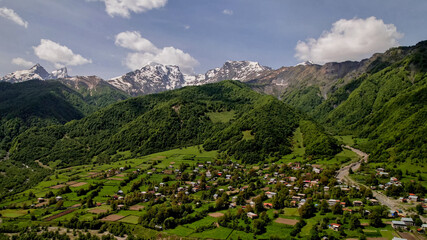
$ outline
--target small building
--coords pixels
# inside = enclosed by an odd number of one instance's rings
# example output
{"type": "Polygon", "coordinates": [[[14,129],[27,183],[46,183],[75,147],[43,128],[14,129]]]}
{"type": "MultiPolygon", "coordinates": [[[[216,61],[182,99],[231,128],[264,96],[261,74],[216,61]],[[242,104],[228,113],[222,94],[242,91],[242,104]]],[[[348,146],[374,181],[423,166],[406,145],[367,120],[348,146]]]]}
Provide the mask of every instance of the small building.
{"type": "Polygon", "coordinates": [[[331,223],[329,226],[330,229],[337,231],[339,231],[339,230],[341,226],[340,224],[335,223],[331,223]]]}
{"type": "Polygon", "coordinates": [[[273,192],[266,192],[266,196],[269,198],[274,198],[272,197],[276,196],[277,193],[273,192]]]}
{"type": "Polygon", "coordinates": [[[333,206],[337,203],[341,203],[340,202],[339,200],[332,199],[328,200],[328,202],[329,206],[333,206]]]}
{"type": "Polygon", "coordinates": [[[392,221],[392,227],[395,229],[406,229],[407,227],[407,225],[402,221],[392,221]]]}
{"type": "Polygon", "coordinates": [[[248,212],[247,215],[247,217],[253,219],[258,217],[258,215],[252,212],[248,212]]]}
{"type": "Polygon", "coordinates": [[[55,199],[57,200],[55,201],[59,201],[63,199],[61,196],[57,196],[55,199]]]}
{"type": "Polygon", "coordinates": [[[272,209],[273,208],[273,204],[271,203],[263,203],[264,207],[264,208],[268,209],[272,209]]]}
{"type": "Polygon", "coordinates": [[[380,202],[376,199],[370,199],[370,201],[372,204],[373,205],[378,205],[379,203],[380,202]]]}
{"type": "Polygon", "coordinates": [[[363,202],[361,201],[353,201],[353,205],[356,206],[363,206],[363,202]]]}
{"type": "Polygon", "coordinates": [[[401,218],[401,221],[405,223],[405,225],[410,226],[414,226],[414,222],[412,218],[401,218]]]}
{"type": "Polygon", "coordinates": [[[410,195],[407,199],[409,200],[407,201],[414,202],[418,202],[418,196],[414,195],[410,195]]]}

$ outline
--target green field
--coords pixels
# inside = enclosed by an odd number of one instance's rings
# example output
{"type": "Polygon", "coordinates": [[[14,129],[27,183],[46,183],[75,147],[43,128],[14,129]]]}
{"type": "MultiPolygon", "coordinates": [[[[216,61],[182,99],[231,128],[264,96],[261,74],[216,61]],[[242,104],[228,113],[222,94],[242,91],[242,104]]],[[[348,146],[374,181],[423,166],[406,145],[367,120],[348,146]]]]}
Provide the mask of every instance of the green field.
{"type": "Polygon", "coordinates": [[[210,120],[214,123],[220,123],[218,122],[224,123],[228,123],[235,115],[235,111],[233,110],[229,111],[219,112],[210,112],[205,114],[210,118],[210,120]]]}

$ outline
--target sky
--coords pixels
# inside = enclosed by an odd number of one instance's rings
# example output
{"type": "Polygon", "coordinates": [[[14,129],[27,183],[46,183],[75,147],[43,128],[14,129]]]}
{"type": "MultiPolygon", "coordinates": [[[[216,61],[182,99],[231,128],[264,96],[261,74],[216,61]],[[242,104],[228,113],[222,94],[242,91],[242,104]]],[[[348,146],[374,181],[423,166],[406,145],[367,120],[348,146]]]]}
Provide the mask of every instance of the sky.
{"type": "Polygon", "coordinates": [[[375,52],[383,52],[391,47],[413,45],[422,40],[427,40],[427,1],[422,0],[279,0],[15,0],[0,0],[0,77],[16,70],[29,69],[34,63],[39,63],[49,71],[66,66],[70,75],[96,75],[106,79],[118,76],[139,68],[150,62],[177,65],[186,74],[203,73],[210,69],[222,66],[226,60],[243,60],[256,61],[263,65],[276,69],[284,66],[291,66],[307,60],[320,64],[333,61],[358,60],[369,57],[375,52]]]}

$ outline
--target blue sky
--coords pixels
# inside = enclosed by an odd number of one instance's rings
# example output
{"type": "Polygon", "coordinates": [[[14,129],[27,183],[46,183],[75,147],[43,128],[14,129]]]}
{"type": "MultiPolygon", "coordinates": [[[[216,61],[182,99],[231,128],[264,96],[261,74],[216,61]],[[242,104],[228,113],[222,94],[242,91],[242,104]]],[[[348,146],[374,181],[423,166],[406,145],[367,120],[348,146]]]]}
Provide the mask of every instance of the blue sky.
{"type": "Polygon", "coordinates": [[[167,64],[174,63],[189,72],[203,73],[208,69],[219,67],[227,60],[252,60],[273,68],[294,65],[304,60],[314,60],[320,64],[326,61],[357,60],[396,45],[413,45],[427,38],[425,27],[427,23],[427,1],[423,0],[310,0],[151,0],[0,0],[0,75],[25,68],[33,63],[41,63],[49,72],[60,66],[67,66],[71,75],[97,75],[106,79],[121,75],[151,60],[167,64]],[[106,11],[106,1],[116,2],[122,12],[106,11]],[[124,39],[122,43],[117,43],[117,37],[121,32],[124,39]],[[355,32],[359,35],[353,38],[355,32]]]}

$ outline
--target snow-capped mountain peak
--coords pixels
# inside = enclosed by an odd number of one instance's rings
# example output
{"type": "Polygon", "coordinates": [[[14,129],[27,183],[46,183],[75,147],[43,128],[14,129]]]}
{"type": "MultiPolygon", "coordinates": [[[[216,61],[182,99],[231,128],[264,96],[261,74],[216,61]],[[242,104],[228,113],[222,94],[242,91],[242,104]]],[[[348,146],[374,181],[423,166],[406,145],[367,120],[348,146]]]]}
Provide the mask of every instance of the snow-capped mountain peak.
{"type": "Polygon", "coordinates": [[[67,78],[69,77],[67,70],[66,66],[65,68],[64,66],[63,68],[55,70],[54,72],[53,70],[49,77],[49,79],[67,78]]]}
{"type": "Polygon", "coordinates": [[[0,78],[0,81],[4,81],[12,83],[15,83],[22,82],[35,79],[42,80],[55,79],[64,78],[68,78],[69,76],[65,67],[54,71],[51,73],[49,73],[39,64],[34,65],[34,66],[27,70],[22,70],[11,73],[4,76],[4,77],[0,78]]]}
{"type": "Polygon", "coordinates": [[[304,62],[299,63],[296,65],[294,66],[310,66],[315,64],[311,61],[309,60],[304,62]]]}
{"type": "Polygon", "coordinates": [[[37,79],[44,80],[48,78],[50,74],[39,64],[36,64],[31,68],[27,70],[22,70],[11,73],[6,75],[0,79],[0,81],[5,81],[13,83],[21,82],[33,79],[37,79]]]}

